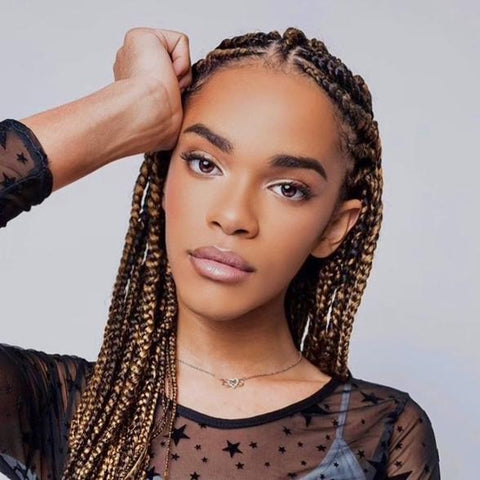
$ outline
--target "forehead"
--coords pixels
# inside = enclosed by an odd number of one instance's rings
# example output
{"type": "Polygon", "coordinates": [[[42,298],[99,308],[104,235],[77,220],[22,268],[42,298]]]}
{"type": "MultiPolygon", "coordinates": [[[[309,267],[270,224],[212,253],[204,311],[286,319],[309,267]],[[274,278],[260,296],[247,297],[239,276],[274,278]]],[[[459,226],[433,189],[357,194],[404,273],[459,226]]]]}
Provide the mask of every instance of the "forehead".
{"type": "Polygon", "coordinates": [[[234,153],[245,153],[254,152],[257,156],[264,152],[267,156],[274,150],[286,150],[290,153],[321,156],[325,159],[336,155],[337,127],[332,103],[326,94],[313,80],[297,74],[285,73],[254,65],[231,67],[217,72],[203,85],[200,91],[189,99],[185,109],[182,130],[195,122],[201,122],[231,141],[234,146],[234,153]]]}

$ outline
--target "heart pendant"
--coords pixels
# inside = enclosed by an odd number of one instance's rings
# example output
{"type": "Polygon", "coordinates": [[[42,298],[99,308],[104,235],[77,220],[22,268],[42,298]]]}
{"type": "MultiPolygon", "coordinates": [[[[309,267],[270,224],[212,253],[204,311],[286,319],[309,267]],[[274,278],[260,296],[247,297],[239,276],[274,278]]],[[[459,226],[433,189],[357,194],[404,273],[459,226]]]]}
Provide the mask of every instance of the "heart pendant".
{"type": "Polygon", "coordinates": [[[224,385],[231,388],[235,388],[240,387],[244,385],[244,383],[243,379],[235,378],[231,378],[233,379],[221,379],[224,385]]]}

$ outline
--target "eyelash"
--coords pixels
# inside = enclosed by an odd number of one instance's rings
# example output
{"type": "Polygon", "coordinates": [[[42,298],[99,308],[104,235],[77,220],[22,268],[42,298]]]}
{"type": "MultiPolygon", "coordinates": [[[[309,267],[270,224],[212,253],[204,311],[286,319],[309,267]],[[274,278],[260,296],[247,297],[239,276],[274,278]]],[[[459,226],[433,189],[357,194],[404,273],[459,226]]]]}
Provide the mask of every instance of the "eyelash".
{"type": "MultiPolygon", "coordinates": [[[[300,183],[294,182],[282,182],[273,186],[286,185],[291,186],[297,189],[301,192],[303,196],[301,199],[293,200],[294,201],[299,202],[308,200],[314,196],[310,188],[300,183]]],[[[215,163],[203,156],[198,154],[185,153],[181,153],[180,156],[182,159],[186,161],[191,169],[190,165],[194,160],[204,161],[208,162],[216,166],[215,163]]],[[[292,197],[284,197],[285,199],[292,200],[292,197]]],[[[199,175],[205,175],[203,172],[199,175]]]]}

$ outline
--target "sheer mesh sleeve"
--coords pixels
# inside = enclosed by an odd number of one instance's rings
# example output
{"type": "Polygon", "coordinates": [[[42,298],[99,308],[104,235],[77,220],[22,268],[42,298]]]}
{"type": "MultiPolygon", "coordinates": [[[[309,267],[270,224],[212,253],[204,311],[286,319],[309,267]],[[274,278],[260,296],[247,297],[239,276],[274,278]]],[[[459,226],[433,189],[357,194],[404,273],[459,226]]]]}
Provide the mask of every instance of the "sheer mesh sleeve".
{"type": "Polygon", "coordinates": [[[0,228],[5,227],[8,221],[17,216],[23,211],[29,211],[32,205],[36,205],[40,203],[51,194],[53,183],[53,177],[48,165],[48,158],[39,141],[31,130],[25,124],[13,119],[7,119],[0,122],[0,228]]]}
{"type": "Polygon", "coordinates": [[[60,479],[63,471],[70,421],[80,398],[88,374],[91,370],[91,363],[79,357],[46,353],[4,344],[0,344],[0,471],[10,479],[60,479]]]}
{"type": "Polygon", "coordinates": [[[431,422],[427,414],[419,404],[409,397],[401,414],[394,425],[389,449],[390,453],[387,473],[389,478],[408,478],[408,480],[440,480],[439,455],[431,422]]]}

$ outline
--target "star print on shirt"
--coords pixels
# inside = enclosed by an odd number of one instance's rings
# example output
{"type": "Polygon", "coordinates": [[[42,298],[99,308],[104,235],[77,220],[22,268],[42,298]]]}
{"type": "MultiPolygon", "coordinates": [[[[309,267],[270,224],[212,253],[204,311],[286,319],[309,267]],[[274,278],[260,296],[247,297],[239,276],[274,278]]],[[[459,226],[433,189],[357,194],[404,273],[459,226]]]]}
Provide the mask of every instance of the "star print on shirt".
{"type": "Polygon", "coordinates": [[[230,457],[232,457],[237,453],[243,453],[238,447],[240,443],[241,442],[236,443],[232,443],[228,440],[227,439],[228,446],[222,449],[223,451],[227,451],[230,453],[230,457]]]}
{"type": "Polygon", "coordinates": [[[310,424],[313,416],[319,416],[328,414],[329,412],[321,407],[317,404],[316,404],[304,409],[300,412],[303,417],[305,418],[307,428],[310,424]]]}
{"type": "MultiPolygon", "coordinates": [[[[361,380],[361,389],[351,391],[351,385],[339,383],[336,389],[328,392],[328,404],[321,396],[264,417],[230,420],[197,414],[192,410],[183,410],[172,427],[172,449],[169,453],[171,478],[204,480],[211,479],[246,480],[252,479],[271,480],[281,478],[298,480],[317,470],[311,477],[326,480],[346,478],[367,478],[371,480],[412,480],[416,478],[438,480],[438,457],[434,457],[435,445],[426,417],[403,392],[396,393],[399,403],[389,398],[391,390],[361,380]],[[343,440],[347,443],[332,443],[334,439],[343,440]],[[327,456],[332,461],[322,462],[327,456]]],[[[88,362],[72,357],[56,357],[54,363],[51,356],[28,353],[20,354],[10,346],[8,359],[18,369],[24,371],[27,379],[32,379],[32,390],[45,387],[45,396],[41,390],[42,398],[48,398],[52,401],[49,425],[61,426],[65,433],[69,428],[71,417],[60,413],[66,411],[56,407],[65,404],[65,397],[59,394],[69,394],[68,406],[71,413],[78,398],[76,384],[85,389],[84,375],[79,373],[79,368],[88,362]],[[41,372],[49,372],[48,382],[36,381],[38,377],[31,367],[35,364],[41,366],[41,372]]],[[[145,470],[144,477],[148,480],[160,480],[167,454],[165,438],[160,437],[152,443],[151,463],[145,470]]],[[[51,430],[44,433],[49,451],[58,453],[68,440],[64,435],[54,436],[51,430]]],[[[15,440],[27,449],[35,440],[27,435],[34,429],[20,429],[15,440]]],[[[0,392],[17,404],[16,399],[11,397],[19,391],[5,383],[0,392]]],[[[44,460],[36,463],[36,471],[54,472],[44,460]]],[[[0,437],[0,462],[9,461],[8,456],[2,456],[0,437]]],[[[5,412],[12,420],[18,410],[5,412]]],[[[9,472],[13,471],[15,464],[10,458],[9,472]]],[[[0,355],[6,347],[0,344],[0,355]]],[[[29,401],[23,397],[24,404],[29,401]]]]}
{"type": "Polygon", "coordinates": [[[371,402],[376,405],[377,405],[379,400],[384,400],[380,397],[376,396],[373,392],[369,394],[367,394],[362,391],[360,391],[360,392],[364,398],[362,401],[363,402],[371,402]]]}
{"type": "Polygon", "coordinates": [[[176,447],[177,446],[180,440],[183,439],[190,439],[190,437],[185,434],[184,431],[187,426],[185,423],[182,427],[174,429],[174,430],[172,434],[172,438],[175,443],[176,447]]]}
{"type": "Polygon", "coordinates": [[[23,153],[22,151],[21,153],[17,154],[17,161],[18,161],[24,164],[27,163],[28,160],[23,153]]]}

